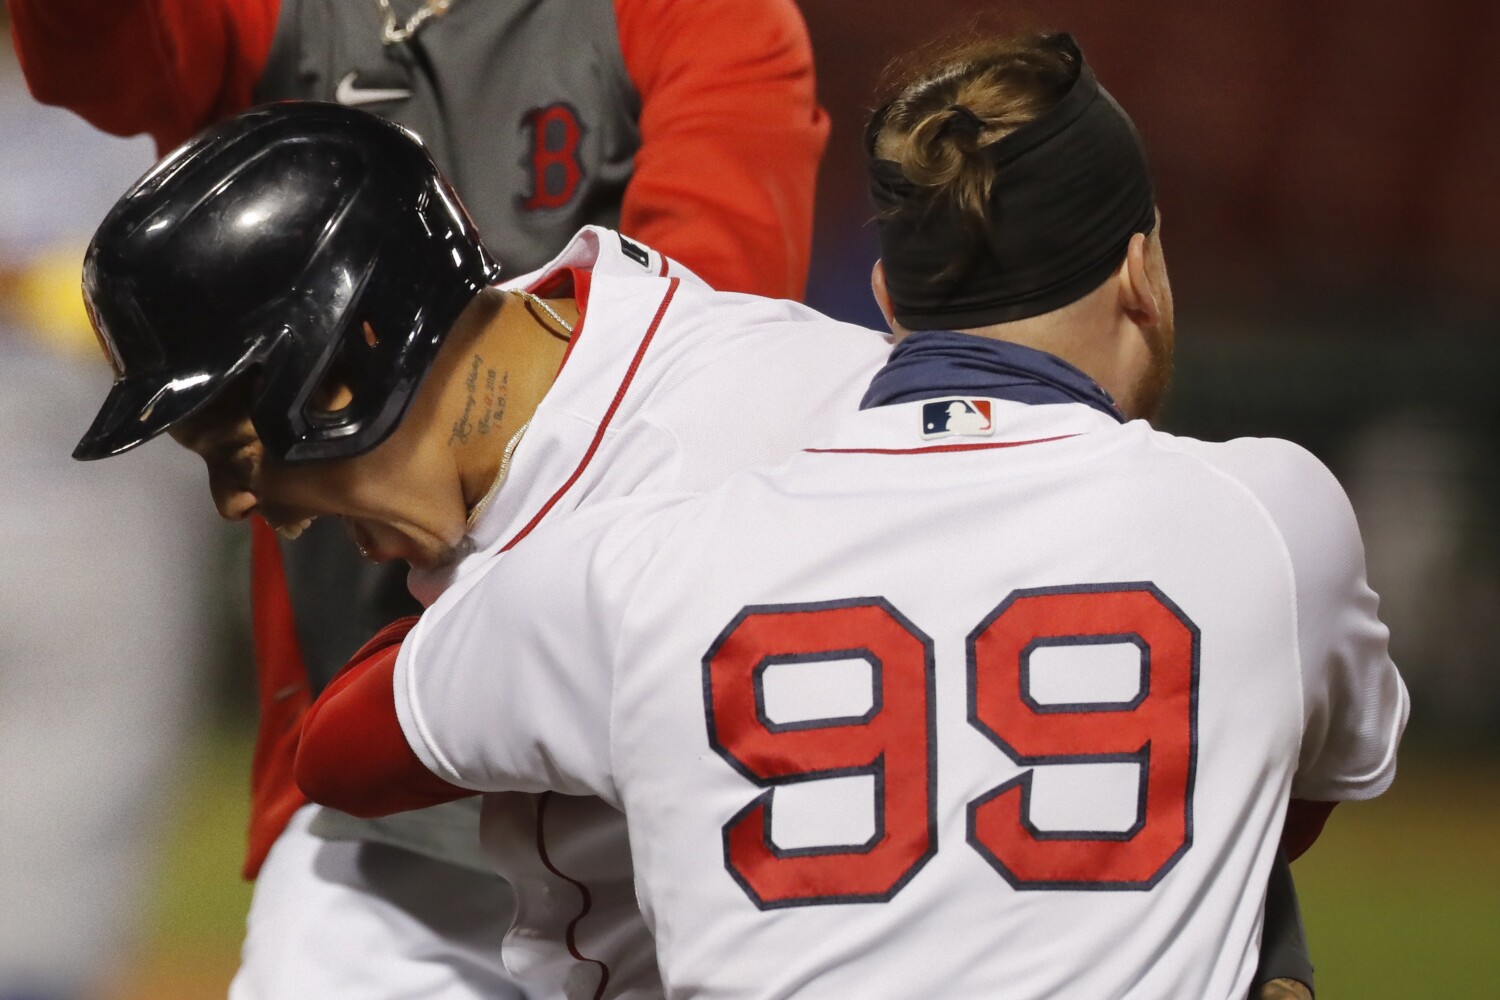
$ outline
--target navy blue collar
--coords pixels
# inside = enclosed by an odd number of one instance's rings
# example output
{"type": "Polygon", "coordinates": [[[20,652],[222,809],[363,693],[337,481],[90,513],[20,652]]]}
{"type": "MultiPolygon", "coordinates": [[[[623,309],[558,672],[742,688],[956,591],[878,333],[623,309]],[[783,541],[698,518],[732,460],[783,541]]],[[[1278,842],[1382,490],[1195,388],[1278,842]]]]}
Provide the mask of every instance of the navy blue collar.
{"type": "Polygon", "coordinates": [[[1124,418],[1110,395],[1087,375],[1056,356],[1014,343],[950,331],[921,331],[910,334],[894,348],[886,365],[876,374],[861,403],[861,409],[946,396],[986,397],[1032,404],[1084,403],[1124,423],[1124,418]]]}

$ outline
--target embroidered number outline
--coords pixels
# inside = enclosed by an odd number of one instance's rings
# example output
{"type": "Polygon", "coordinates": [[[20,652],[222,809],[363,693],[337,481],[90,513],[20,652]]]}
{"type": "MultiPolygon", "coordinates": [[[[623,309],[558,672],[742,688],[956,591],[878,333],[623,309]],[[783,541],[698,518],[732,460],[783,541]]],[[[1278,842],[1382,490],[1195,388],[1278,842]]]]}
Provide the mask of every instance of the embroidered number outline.
{"type": "Polygon", "coordinates": [[[936,851],[933,642],[881,597],[813,604],[746,607],[722,631],[702,660],[709,743],[737,771],[765,790],[723,826],[725,867],[759,908],[889,900],[936,851]],[[824,848],[780,849],[770,836],[775,787],[789,783],[855,775],[873,775],[878,805],[874,835],[864,845],[824,848]],[[784,724],[772,723],[765,709],[763,676],[770,666],[861,658],[871,665],[873,707],[863,715],[784,724]]]}
{"type": "Polygon", "coordinates": [[[1192,791],[1196,767],[1199,631],[1186,615],[1151,583],[1046,588],[1013,592],[967,639],[969,722],[1019,765],[1134,762],[1140,770],[1136,823],[1125,831],[1041,831],[1031,822],[1029,805],[1034,771],[1029,769],[968,805],[968,842],[1013,886],[1019,889],[1143,890],[1153,887],[1189,848],[1192,840],[1192,791]],[[1140,650],[1139,694],[1127,702],[1040,705],[1031,698],[1028,674],[1032,652],[1047,646],[1128,642],[1140,650]]]}

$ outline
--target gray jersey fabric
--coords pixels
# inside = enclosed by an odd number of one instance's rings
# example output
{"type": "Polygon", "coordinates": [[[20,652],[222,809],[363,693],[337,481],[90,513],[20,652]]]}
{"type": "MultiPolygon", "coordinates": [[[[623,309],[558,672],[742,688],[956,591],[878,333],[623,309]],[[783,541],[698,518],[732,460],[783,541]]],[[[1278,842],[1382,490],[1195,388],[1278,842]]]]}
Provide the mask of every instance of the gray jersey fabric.
{"type": "MultiPolygon", "coordinates": [[[[376,0],[283,0],[278,28],[265,69],[255,91],[256,100],[298,99],[338,100],[342,84],[344,103],[354,103],[408,127],[424,138],[441,168],[455,185],[488,244],[510,274],[524,273],[548,261],[583,224],[618,225],[620,205],[638,147],[640,99],[627,74],[611,3],[598,0],[458,0],[443,17],[427,21],[409,42],[385,46],[380,38],[383,19],[376,0]],[[551,204],[568,193],[566,113],[543,115],[549,109],[566,109],[578,126],[576,188],[562,205],[551,204]],[[534,134],[541,127],[542,192],[538,192],[534,134]],[[371,100],[404,89],[411,96],[371,100]]],[[[415,0],[392,0],[400,17],[422,6],[415,0]]]]}

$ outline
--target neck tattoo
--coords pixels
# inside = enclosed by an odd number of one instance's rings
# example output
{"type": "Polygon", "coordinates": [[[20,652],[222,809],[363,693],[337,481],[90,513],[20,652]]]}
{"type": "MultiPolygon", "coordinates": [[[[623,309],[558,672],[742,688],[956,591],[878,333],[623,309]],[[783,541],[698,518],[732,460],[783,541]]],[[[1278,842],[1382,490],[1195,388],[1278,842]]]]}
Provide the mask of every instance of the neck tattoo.
{"type": "MultiPolygon", "coordinates": [[[[467,517],[466,527],[471,529],[481,514],[490,504],[507,478],[514,452],[531,423],[529,418],[506,443],[497,475],[486,492],[467,517]]],[[[524,302],[532,316],[536,319],[533,307],[539,308],[563,331],[562,335],[549,328],[548,332],[565,340],[570,340],[575,326],[569,323],[542,299],[527,291],[515,290],[515,294],[524,302]]]]}

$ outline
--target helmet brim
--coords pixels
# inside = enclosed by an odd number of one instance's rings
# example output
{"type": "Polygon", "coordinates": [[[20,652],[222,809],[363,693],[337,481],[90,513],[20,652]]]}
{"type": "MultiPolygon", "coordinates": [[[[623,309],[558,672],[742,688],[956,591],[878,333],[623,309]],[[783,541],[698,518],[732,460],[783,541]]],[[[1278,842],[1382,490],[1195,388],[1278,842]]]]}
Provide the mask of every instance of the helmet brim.
{"type": "Polygon", "coordinates": [[[178,376],[164,381],[158,376],[147,378],[126,378],[116,381],[87,432],[81,438],[71,455],[77,460],[90,461],[121,454],[155,437],[176,423],[192,415],[213,399],[229,380],[224,373],[200,372],[178,376]]]}

